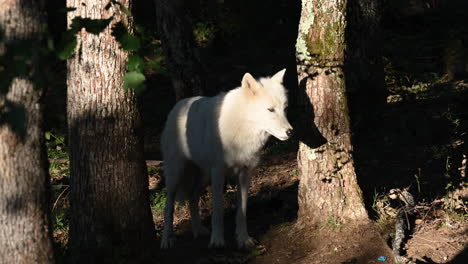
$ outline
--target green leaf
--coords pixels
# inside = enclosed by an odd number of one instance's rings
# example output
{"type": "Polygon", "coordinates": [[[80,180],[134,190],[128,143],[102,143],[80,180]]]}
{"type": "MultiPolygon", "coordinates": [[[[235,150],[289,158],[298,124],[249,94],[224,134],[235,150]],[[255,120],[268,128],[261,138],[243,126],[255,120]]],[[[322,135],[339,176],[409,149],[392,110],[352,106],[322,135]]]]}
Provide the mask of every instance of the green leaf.
{"type": "Polygon", "coordinates": [[[166,69],[161,65],[161,63],[155,60],[149,60],[148,63],[148,65],[154,72],[159,73],[165,73],[166,69]]]}
{"type": "Polygon", "coordinates": [[[128,33],[125,33],[120,39],[116,39],[120,42],[121,46],[121,48],[127,51],[135,51],[139,49],[140,47],[140,39],[137,37],[128,33]]]}
{"type": "Polygon", "coordinates": [[[128,71],[144,72],[144,62],[142,58],[138,55],[130,55],[127,63],[127,67],[128,71]]]}
{"type": "Polygon", "coordinates": [[[140,47],[140,39],[137,37],[129,33],[126,26],[120,21],[113,26],[111,35],[112,34],[120,44],[122,49],[126,50],[127,51],[135,51],[139,49],[140,47]]]}
{"type": "Polygon", "coordinates": [[[50,140],[51,136],[51,132],[47,131],[46,133],[45,131],[45,138],[46,140],[50,140]]]}
{"type": "Polygon", "coordinates": [[[124,90],[133,89],[134,89],[137,94],[144,90],[144,88],[143,84],[146,79],[144,75],[141,73],[135,71],[131,71],[127,73],[126,73],[123,78],[124,82],[123,86],[124,90]]]}
{"type": "Polygon", "coordinates": [[[77,45],[77,41],[76,36],[73,35],[73,39],[69,39],[68,41],[63,41],[61,45],[58,48],[57,57],[58,55],[59,59],[64,60],[68,59],[73,53],[75,50],[77,45]]]}

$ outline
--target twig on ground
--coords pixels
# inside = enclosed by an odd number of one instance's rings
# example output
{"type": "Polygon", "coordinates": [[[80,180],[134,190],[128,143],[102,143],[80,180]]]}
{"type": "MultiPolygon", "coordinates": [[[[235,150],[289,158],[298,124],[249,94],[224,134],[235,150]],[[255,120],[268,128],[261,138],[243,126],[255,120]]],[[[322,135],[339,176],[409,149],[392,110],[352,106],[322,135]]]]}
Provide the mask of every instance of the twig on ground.
{"type": "Polygon", "coordinates": [[[64,189],[59,195],[55,201],[53,205],[52,211],[55,209],[58,202],[64,193],[68,190],[69,186],[70,185],[66,185],[66,187],[64,189]]]}

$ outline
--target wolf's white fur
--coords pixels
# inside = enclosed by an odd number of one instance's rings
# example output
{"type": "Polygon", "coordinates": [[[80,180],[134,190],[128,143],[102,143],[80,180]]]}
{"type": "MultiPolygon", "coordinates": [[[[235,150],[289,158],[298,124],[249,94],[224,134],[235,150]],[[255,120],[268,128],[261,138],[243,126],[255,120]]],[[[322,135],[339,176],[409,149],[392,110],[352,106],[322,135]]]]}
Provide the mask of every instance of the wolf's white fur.
{"type": "Polygon", "coordinates": [[[223,231],[223,192],[225,176],[237,176],[238,186],[238,206],[236,220],[236,239],[239,247],[249,247],[254,245],[254,240],[248,235],[246,223],[247,198],[251,172],[259,162],[261,149],[270,135],[282,140],[288,139],[291,133],[292,128],[285,116],[284,111],[287,105],[287,99],[286,92],[282,84],[285,69],[268,78],[263,78],[257,81],[248,72],[244,75],[241,86],[226,93],[213,97],[194,97],[182,100],[175,105],[168,117],[162,136],[162,149],[164,161],[164,171],[168,195],[166,203],[163,235],[160,248],[167,248],[173,246],[173,219],[174,203],[176,199],[189,201],[192,224],[192,230],[195,237],[209,233],[207,229],[201,225],[198,205],[200,193],[211,179],[213,198],[212,229],[210,243],[210,247],[223,247],[225,243],[223,231]]]}

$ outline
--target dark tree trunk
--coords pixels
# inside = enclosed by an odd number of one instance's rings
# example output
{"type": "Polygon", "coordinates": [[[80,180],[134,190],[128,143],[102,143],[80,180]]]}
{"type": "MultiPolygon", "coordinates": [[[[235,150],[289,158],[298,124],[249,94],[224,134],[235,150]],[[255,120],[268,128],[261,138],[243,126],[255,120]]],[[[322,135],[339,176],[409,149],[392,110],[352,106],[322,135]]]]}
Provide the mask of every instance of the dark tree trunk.
{"type": "MultiPolygon", "coordinates": [[[[68,24],[76,15],[84,18],[105,19],[115,13],[114,19],[108,27],[97,36],[82,30],[78,35],[78,51],[68,62],[68,100],[67,107],[71,166],[70,201],[71,205],[70,246],[72,258],[75,263],[95,263],[99,261],[114,261],[129,258],[138,263],[150,255],[155,237],[152,217],[149,205],[147,172],[143,154],[140,113],[136,103],[136,98],[132,90],[125,91],[122,87],[128,53],[119,48],[119,45],[111,34],[111,26],[121,20],[131,26],[132,20],[116,7],[105,10],[107,1],[89,0],[67,0],[67,7],[77,7],[76,11],[68,12],[68,24]]],[[[118,1],[127,7],[131,6],[129,1],[118,1]]]]}
{"type": "Polygon", "coordinates": [[[41,90],[34,81],[40,66],[39,60],[41,56],[40,52],[43,47],[43,31],[45,23],[44,1],[24,1],[14,0],[2,2],[0,10],[0,64],[0,103],[0,263],[53,263],[54,259],[48,219],[49,208],[46,193],[49,181],[49,176],[47,172],[47,157],[44,145],[43,119],[42,108],[40,104],[41,90]]]}
{"type": "Polygon", "coordinates": [[[346,78],[346,91],[349,98],[348,102],[350,107],[351,123],[355,133],[359,133],[367,127],[379,122],[379,115],[386,103],[387,93],[384,81],[384,73],[382,59],[382,41],[381,18],[381,1],[371,0],[348,0],[346,6],[347,26],[345,30],[346,46],[346,54],[344,64],[344,71],[346,78]]]}
{"type": "Polygon", "coordinates": [[[384,103],[383,77],[379,55],[379,49],[372,45],[378,45],[378,18],[371,0],[303,0],[296,51],[300,87],[304,92],[302,103],[307,120],[313,119],[315,125],[326,143],[318,147],[301,141],[298,155],[298,160],[300,171],[299,202],[299,221],[307,225],[311,224],[332,223],[339,224],[357,220],[364,220],[368,218],[364,205],[362,193],[357,181],[353,151],[352,130],[351,119],[366,111],[363,109],[376,109],[384,103]]]}
{"type": "Polygon", "coordinates": [[[188,10],[188,5],[182,0],[154,0],[156,9],[157,25],[159,33],[166,56],[166,60],[168,64],[176,97],[176,100],[196,95],[200,95],[204,94],[205,85],[202,66],[196,53],[193,32],[193,25],[188,10]]]}

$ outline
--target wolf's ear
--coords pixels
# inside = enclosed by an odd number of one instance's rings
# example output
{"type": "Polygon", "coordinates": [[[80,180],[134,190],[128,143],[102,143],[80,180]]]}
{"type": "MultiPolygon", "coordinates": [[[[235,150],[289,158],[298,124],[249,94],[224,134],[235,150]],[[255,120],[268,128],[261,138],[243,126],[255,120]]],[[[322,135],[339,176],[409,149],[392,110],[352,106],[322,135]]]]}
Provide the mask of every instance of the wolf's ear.
{"type": "Polygon", "coordinates": [[[271,80],[272,79],[280,83],[283,83],[283,80],[286,69],[284,69],[278,72],[273,76],[272,76],[271,80]]]}
{"type": "Polygon", "coordinates": [[[258,85],[257,82],[250,73],[245,73],[242,80],[242,88],[245,89],[248,94],[252,96],[255,95],[258,89],[258,85]]]}

